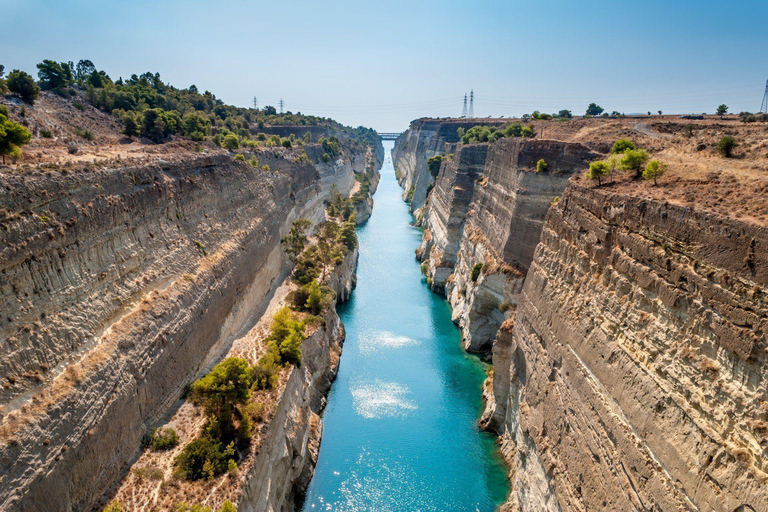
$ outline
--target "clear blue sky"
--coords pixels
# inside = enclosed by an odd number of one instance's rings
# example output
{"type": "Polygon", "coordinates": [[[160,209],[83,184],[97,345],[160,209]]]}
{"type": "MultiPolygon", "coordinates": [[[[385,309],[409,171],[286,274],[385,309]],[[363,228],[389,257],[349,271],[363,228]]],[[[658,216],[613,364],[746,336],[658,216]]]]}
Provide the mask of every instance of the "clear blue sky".
{"type": "Polygon", "coordinates": [[[381,131],[402,131],[412,119],[423,116],[459,116],[463,94],[474,88],[476,116],[519,115],[536,109],[551,112],[566,108],[580,114],[592,100],[608,109],[629,112],[662,110],[669,113],[712,112],[722,102],[735,111],[759,109],[768,72],[768,0],[716,1],[712,0],[580,1],[573,0],[369,1],[119,0],[1,0],[0,64],[36,73],[34,65],[45,58],[65,61],[89,58],[114,79],[145,71],[157,72],[176,87],[197,86],[211,91],[228,103],[245,106],[257,95],[261,106],[284,99],[288,110],[333,117],[346,124],[371,126],[381,131]]]}

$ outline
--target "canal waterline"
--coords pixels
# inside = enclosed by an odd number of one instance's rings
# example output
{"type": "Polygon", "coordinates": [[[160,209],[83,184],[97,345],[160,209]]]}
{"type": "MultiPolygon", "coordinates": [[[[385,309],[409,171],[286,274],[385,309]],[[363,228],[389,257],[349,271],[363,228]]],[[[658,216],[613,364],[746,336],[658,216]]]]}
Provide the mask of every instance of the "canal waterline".
{"type": "Polygon", "coordinates": [[[386,157],[371,219],[358,230],[360,253],[357,287],[350,301],[338,308],[347,332],[337,380],[331,390],[323,417],[324,430],[317,467],[305,498],[304,511],[492,511],[505,500],[508,490],[507,472],[494,437],[477,429],[482,407],[480,396],[486,365],[462,350],[459,330],[451,321],[448,303],[427,288],[413,253],[420,243],[421,231],[411,225],[413,219],[401,197],[402,192],[395,179],[390,152],[392,143],[385,143],[386,157]]]}

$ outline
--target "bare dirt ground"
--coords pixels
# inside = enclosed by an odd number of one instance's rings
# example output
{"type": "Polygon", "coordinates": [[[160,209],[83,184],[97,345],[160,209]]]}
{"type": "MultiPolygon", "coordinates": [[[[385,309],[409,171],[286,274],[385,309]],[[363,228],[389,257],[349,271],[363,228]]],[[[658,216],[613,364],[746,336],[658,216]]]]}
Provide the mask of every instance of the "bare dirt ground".
{"type": "MultiPolygon", "coordinates": [[[[702,120],[682,119],[678,116],[652,116],[647,118],[554,120],[532,122],[539,137],[583,143],[593,149],[607,155],[614,141],[619,138],[630,138],[640,147],[649,150],[652,159],[658,159],[668,164],[668,170],[655,187],[649,182],[633,179],[631,173],[619,172],[614,176],[615,182],[602,186],[612,192],[650,198],[714,212],[760,225],[768,225],[768,123],[744,123],[736,116],[708,116],[702,120]],[[725,158],[716,151],[717,141],[724,135],[732,135],[739,144],[731,158],[725,158]]],[[[573,179],[586,180],[582,175],[573,179]]]]}

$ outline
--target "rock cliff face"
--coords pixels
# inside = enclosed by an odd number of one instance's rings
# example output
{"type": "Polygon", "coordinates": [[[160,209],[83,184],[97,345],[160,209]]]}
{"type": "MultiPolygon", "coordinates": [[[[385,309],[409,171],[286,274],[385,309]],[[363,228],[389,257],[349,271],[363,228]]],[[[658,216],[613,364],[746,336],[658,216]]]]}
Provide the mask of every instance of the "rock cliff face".
{"type": "Polygon", "coordinates": [[[420,249],[424,269],[434,290],[445,293],[453,307],[453,319],[461,327],[466,348],[478,352],[489,352],[498,329],[505,318],[513,313],[526,271],[531,262],[547,210],[556,196],[562,193],[570,175],[593,155],[583,145],[553,141],[505,139],[490,144],[447,146],[446,153],[455,155],[443,164],[423,213],[424,239],[420,249]],[[535,172],[538,159],[545,159],[550,169],[545,172],[535,172]]]}
{"type": "Polygon", "coordinates": [[[531,173],[531,162],[543,157],[552,169],[582,170],[595,155],[577,144],[548,141],[499,141],[492,144],[448,148],[442,152],[454,152],[453,160],[445,160],[423,213],[424,239],[419,253],[432,288],[447,294],[469,350],[493,350],[493,384],[486,389],[488,405],[482,424],[498,433],[511,470],[512,492],[504,510],[636,510],[767,511],[768,503],[768,386],[766,380],[768,309],[768,230],[755,224],[605,189],[587,188],[565,175],[531,173]]]}
{"type": "MultiPolygon", "coordinates": [[[[0,175],[0,303],[0,351],[0,414],[0,508],[4,510],[87,510],[116,479],[139,448],[143,435],[168,411],[187,385],[218,360],[238,333],[252,323],[262,311],[271,290],[285,277],[287,271],[279,241],[295,218],[306,217],[316,221],[324,217],[323,192],[335,183],[354,183],[357,154],[346,155],[322,170],[309,163],[300,163],[268,153],[260,158],[272,171],[260,171],[226,156],[180,158],[155,165],[120,166],[0,175]]],[[[334,340],[342,328],[328,320],[334,340]]]]}
{"type": "MultiPolygon", "coordinates": [[[[410,202],[410,208],[413,213],[423,206],[426,199],[427,189],[431,181],[426,163],[429,158],[443,152],[445,143],[458,143],[457,129],[462,128],[467,129],[477,124],[479,120],[445,120],[419,119],[412,122],[410,128],[400,136],[396,143],[392,155],[398,181],[404,190],[404,197],[412,192],[412,198],[410,202]]],[[[491,121],[490,124],[499,124],[499,121],[491,121]]]]}
{"type": "Polygon", "coordinates": [[[494,349],[494,392],[497,404],[491,423],[502,433],[513,465],[515,496],[524,509],[691,510],[768,510],[766,479],[768,447],[766,365],[768,231],[752,225],[657,202],[604,193],[572,186],[550,213],[525,284],[512,331],[501,333],[494,349]]]}

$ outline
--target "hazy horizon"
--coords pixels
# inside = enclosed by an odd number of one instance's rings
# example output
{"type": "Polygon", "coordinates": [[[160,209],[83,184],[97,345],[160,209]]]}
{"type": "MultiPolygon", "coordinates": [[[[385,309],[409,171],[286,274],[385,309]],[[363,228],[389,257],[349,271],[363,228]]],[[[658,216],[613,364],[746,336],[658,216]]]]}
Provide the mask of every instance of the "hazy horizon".
{"type": "Polygon", "coordinates": [[[115,79],[148,71],[160,73],[164,81],[181,88],[194,84],[231,104],[248,107],[256,96],[261,107],[284,101],[288,111],[331,117],[347,125],[366,125],[381,131],[402,131],[413,118],[460,116],[464,92],[475,91],[475,116],[517,116],[536,110],[552,113],[565,108],[581,115],[589,102],[596,102],[607,110],[629,113],[661,110],[667,113],[713,113],[718,105],[725,102],[732,112],[759,110],[768,71],[762,52],[767,47],[768,35],[753,22],[768,16],[768,2],[747,1],[725,5],[711,1],[633,2],[620,5],[606,1],[579,2],[549,1],[530,3],[487,1],[471,2],[381,2],[367,6],[350,0],[323,4],[300,1],[287,6],[276,3],[234,1],[218,6],[196,0],[156,2],[142,0],[126,3],[80,0],[65,2],[33,0],[22,3],[0,0],[7,27],[0,36],[6,72],[18,67],[37,76],[35,64],[46,58],[61,61],[89,59],[115,79]]]}

